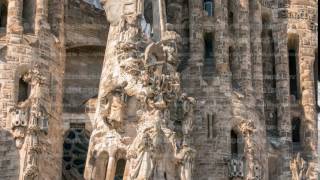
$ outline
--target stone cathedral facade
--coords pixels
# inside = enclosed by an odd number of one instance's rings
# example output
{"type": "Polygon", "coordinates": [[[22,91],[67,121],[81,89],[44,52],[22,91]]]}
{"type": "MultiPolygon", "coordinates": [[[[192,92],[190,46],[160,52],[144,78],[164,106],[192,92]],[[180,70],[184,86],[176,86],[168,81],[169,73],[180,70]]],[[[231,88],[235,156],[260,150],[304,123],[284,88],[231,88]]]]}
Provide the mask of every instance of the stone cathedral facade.
{"type": "Polygon", "coordinates": [[[242,180],[316,180],[320,178],[319,138],[320,90],[318,51],[318,0],[0,0],[0,180],[242,180]]]}

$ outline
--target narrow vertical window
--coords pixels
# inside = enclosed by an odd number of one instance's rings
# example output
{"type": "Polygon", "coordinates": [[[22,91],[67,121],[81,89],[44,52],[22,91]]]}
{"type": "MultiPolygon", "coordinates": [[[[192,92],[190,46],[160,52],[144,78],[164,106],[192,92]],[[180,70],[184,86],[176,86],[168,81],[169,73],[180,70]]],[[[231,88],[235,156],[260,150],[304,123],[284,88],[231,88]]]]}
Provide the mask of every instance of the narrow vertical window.
{"type": "Polygon", "coordinates": [[[126,160],[122,159],[120,159],[117,161],[116,172],[114,180],[123,180],[124,173],[126,164],[126,160]]]}
{"type": "Polygon", "coordinates": [[[205,80],[209,80],[213,75],[215,71],[214,54],[214,37],[213,33],[206,33],[204,36],[204,55],[203,70],[202,74],[205,80]]]}
{"type": "Polygon", "coordinates": [[[28,99],[30,88],[29,84],[22,79],[24,78],[20,78],[19,80],[18,95],[18,102],[22,102],[28,99]]]}
{"type": "Polygon", "coordinates": [[[232,7],[232,0],[228,0],[227,9],[228,7],[228,22],[229,26],[232,26],[234,22],[234,15],[232,7]]]}
{"type": "Polygon", "coordinates": [[[204,0],[204,4],[203,5],[204,9],[207,13],[208,16],[214,16],[214,5],[213,0],[204,0]]]}
{"type": "Polygon", "coordinates": [[[299,118],[294,118],[292,121],[292,141],[295,145],[296,144],[300,143],[301,139],[300,134],[300,130],[301,122],[299,118]]]}
{"type": "Polygon", "coordinates": [[[297,53],[295,49],[289,49],[289,53],[288,51],[289,57],[289,65],[290,83],[290,94],[296,98],[294,99],[298,99],[298,86],[297,79],[298,81],[297,72],[297,66],[296,53],[297,53]]]}
{"type": "Polygon", "coordinates": [[[33,33],[34,29],[35,15],[35,9],[36,5],[35,0],[23,0],[22,20],[23,22],[24,32],[27,33],[33,33]]]}
{"type": "Polygon", "coordinates": [[[210,123],[210,116],[208,113],[206,118],[207,120],[207,137],[210,138],[211,137],[211,133],[210,126],[211,128],[210,123]]]}
{"type": "Polygon", "coordinates": [[[289,34],[288,43],[288,58],[290,81],[290,90],[291,100],[294,102],[300,98],[299,85],[299,72],[298,68],[299,66],[298,62],[299,44],[299,35],[295,34],[289,34]]]}
{"type": "Polygon", "coordinates": [[[231,132],[231,152],[232,156],[237,157],[239,153],[238,144],[238,137],[235,131],[233,129],[231,132]]]}
{"type": "Polygon", "coordinates": [[[7,22],[7,12],[8,14],[7,9],[7,5],[5,3],[1,2],[0,3],[0,33],[1,31],[1,30],[6,28],[7,22]]]}

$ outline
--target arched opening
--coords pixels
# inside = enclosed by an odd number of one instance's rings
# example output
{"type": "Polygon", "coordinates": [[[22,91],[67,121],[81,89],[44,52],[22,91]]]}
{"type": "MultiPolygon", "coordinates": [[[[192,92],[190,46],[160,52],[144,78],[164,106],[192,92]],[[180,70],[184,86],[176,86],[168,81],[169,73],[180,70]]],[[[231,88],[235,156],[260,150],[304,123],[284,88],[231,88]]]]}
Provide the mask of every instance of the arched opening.
{"type": "Polygon", "coordinates": [[[18,95],[18,102],[22,102],[28,99],[30,92],[31,88],[28,82],[24,81],[22,77],[19,80],[18,95]]]}
{"type": "Polygon", "coordinates": [[[299,43],[299,36],[297,35],[289,35],[288,44],[288,56],[289,66],[290,84],[290,90],[291,100],[294,102],[299,99],[299,86],[298,67],[298,61],[299,43]]]}
{"type": "Polygon", "coordinates": [[[116,171],[114,180],[123,180],[126,163],[126,160],[122,159],[119,159],[117,162],[116,171]]]}
{"type": "Polygon", "coordinates": [[[1,32],[5,32],[5,31],[7,24],[7,16],[8,12],[7,5],[5,2],[7,1],[0,0],[0,34],[1,32]]]}
{"type": "Polygon", "coordinates": [[[229,164],[229,178],[232,179],[237,179],[240,178],[241,180],[244,175],[244,167],[243,150],[242,140],[238,133],[234,130],[231,130],[230,134],[231,138],[231,142],[230,146],[231,156],[229,164]]]}
{"type": "Polygon", "coordinates": [[[66,180],[83,180],[83,176],[88,148],[89,142],[89,134],[84,130],[86,129],[78,128],[71,128],[66,134],[63,145],[63,179],[66,180]]]}
{"type": "Polygon", "coordinates": [[[214,16],[214,1],[212,0],[204,0],[203,3],[203,7],[205,12],[206,10],[207,16],[214,16]]]}
{"type": "Polygon", "coordinates": [[[292,125],[292,141],[293,151],[298,151],[301,147],[301,122],[300,118],[293,118],[291,122],[292,123],[291,127],[292,125]]]}
{"type": "Polygon", "coordinates": [[[205,33],[204,38],[204,57],[203,70],[202,74],[205,80],[206,79],[212,77],[214,73],[215,68],[214,57],[214,37],[213,33],[205,33]]]}
{"type": "Polygon", "coordinates": [[[36,5],[35,0],[23,0],[22,20],[23,24],[24,32],[27,33],[32,33],[34,32],[35,18],[36,5]]]}
{"type": "Polygon", "coordinates": [[[238,157],[239,153],[239,148],[238,150],[239,146],[238,143],[239,141],[238,136],[234,130],[232,130],[231,133],[231,153],[233,157],[238,157]]]}

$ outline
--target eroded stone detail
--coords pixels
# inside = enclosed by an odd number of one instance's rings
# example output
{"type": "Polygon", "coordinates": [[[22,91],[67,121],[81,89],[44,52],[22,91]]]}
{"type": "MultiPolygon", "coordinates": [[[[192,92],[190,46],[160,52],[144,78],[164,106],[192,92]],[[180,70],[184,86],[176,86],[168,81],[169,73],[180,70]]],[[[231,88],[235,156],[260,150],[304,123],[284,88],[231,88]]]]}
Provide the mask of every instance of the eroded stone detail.
{"type": "Polygon", "coordinates": [[[24,178],[29,178],[33,179],[38,176],[39,171],[38,162],[39,155],[42,150],[41,144],[39,138],[40,135],[46,133],[48,124],[48,114],[46,109],[42,103],[43,94],[41,89],[46,80],[40,72],[39,66],[36,65],[26,73],[22,77],[24,81],[30,84],[31,88],[29,97],[24,101],[17,104],[14,108],[10,109],[13,134],[16,140],[16,145],[19,149],[25,146],[25,160],[26,162],[24,166],[24,178]]]}
{"type": "MultiPolygon", "coordinates": [[[[179,35],[174,32],[162,29],[160,41],[156,42],[143,34],[141,23],[144,19],[142,14],[139,13],[139,9],[132,8],[140,5],[143,1],[132,1],[132,3],[124,4],[131,13],[125,12],[118,20],[116,15],[106,13],[109,20],[114,23],[109,36],[116,44],[114,50],[110,50],[115,58],[108,58],[112,67],[112,71],[107,82],[103,82],[100,87],[100,99],[96,114],[96,127],[91,138],[85,176],[86,179],[92,179],[97,176],[94,173],[95,164],[91,161],[98,161],[95,155],[103,152],[104,150],[97,147],[109,147],[105,150],[109,155],[109,163],[115,163],[113,158],[117,158],[117,152],[122,151],[126,153],[127,164],[126,169],[128,179],[136,180],[141,179],[175,179],[192,180],[192,169],[195,155],[195,151],[191,146],[190,141],[193,125],[193,107],[195,104],[195,100],[180,91],[180,80],[179,73],[176,71],[179,60],[177,54],[177,44],[180,39],[179,35]],[[127,109],[126,102],[127,96],[133,97],[137,98],[139,108],[136,113],[137,115],[136,136],[125,136],[126,132],[123,128],[124,121],[123,116],[127,109]],[[178,128],[172,120],[170,113],[170,108],[178,108],[177,103],[178,101],[182,113],[178,114],[180,120],[181,126],[178,128]],[[179,128],[182,137],[178,143],[176,136],[176,130],[179,128]],[[98,141],[102,138],[107,138],[106,142],[98,141]]],[[[114,179],[115,165],[108,164],[106,175],[107,178],[114,179]]],[[[104,3],[106,10],[113,4],[109,1],[104,3]]],[[[163,19],[160,12],[159,17],[163,19]]]]}

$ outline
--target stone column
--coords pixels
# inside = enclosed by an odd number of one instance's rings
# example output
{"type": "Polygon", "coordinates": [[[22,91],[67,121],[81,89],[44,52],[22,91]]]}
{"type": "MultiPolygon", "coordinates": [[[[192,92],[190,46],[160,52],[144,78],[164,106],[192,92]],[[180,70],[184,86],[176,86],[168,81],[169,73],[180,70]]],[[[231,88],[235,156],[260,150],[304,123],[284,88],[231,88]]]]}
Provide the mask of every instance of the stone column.
{"type": "Polygon", "coordinates": [[[188,73],[185,75],[189,77],[183,77],[186,79],[190,79],[191,76],[192,78],[189,82],[187,87],[185,88],[191,87],[193,91],[189,91],[190,95],[193,96],[198,97],[198,96],[194,94],[198,94],[200,97],[201,95],[201,87],[202,83],[201,72],[201,67],[203,63],[204,59],[203,58],[204,51],[203,42],[204,42],[203,35],[203,31],[201,27],[202,23],[201,19],[203,15],[202,5],[202,1],[200,0],[189,0],[189,8],[190,38],[190,58],[188,64],[188,73]]]}
{"type": "Polygon", "coordinates": [[[48,21],[47,23],[48,15],[48,0],[37,0],[36,2],[36,6],[35,23],[35,33],[38,34],[41,28],[49,28],[48,21]]]}
{"type": "Polygon", "coordinates": [[[249,0],[243,0],[239,2],[238,17],[238,24],[239,22],[238,31],[237,48],[237,52],[239,57],[238,61],[240,62],[241,74],[240,72],[239,82],[241,89],[242,93],[247,96],[249,95],[252,96],[252,78],[251,65],[252,67],[251,60],[251,51],[250,36],[250,32],[249,11],[249,0]]]}
{"type": "Polygon", "coordinates": [[[291,173],[289,164],[291,159],[291,130],[290,109],[289,102],[290,104],[289,95],[290,95],[289,88],[289,71],[288,54],[287,41],[288,43],[287,34],[287,26],[288,22],[286,17],[279,17],[280,12],[285,12],[286,9],[273,8],[273,18],[274,20],[273,27],[276,27],[273,32],[273,37],[275,44],[275,60],[277,96],[276,95],[278,104],[276,104],[278,115],[277,117],[278,121],[278,129],[280,145],[281,157],[279,171],[281,174],[279,175],[280,179],[291,179],[291,173]]]}
{"type": "MultiPolygon", "coordinates": [[[[315,98],[314,75],[314,66],[313,68],[315,56],[313,47],[305,46],[303,45],[308,43],[312,40],[313,36],[308,33],[310,35],[300,39],[299,58],[299,66],[300,74],[299,72],[301,95],[301,103],[303,110],[304,114],[304,118],[302,120],[301,126],[303,134],[301,142],[303,143],[303,154],[311,164],[311,166],[315,166],[317,162],[317,121],[316,102],[315,98]]],[[[311,179],[313,177],[308,177],[311,179]]]]}
{"type": "Polygon", "coordinates": [[[23,0],[9,0],[8,3],[8,12],[7,29],[7,33],[10,34],[22,34],[23,32],[22,20],[22,16],[23,0]]]}
{"type": "MultiPolygon", "coordinates": [[[[261,40],[262,26],[261,5],[256,1],[250,0],[250,6],[249,4],[250,10],[250,27],[251,47],[251,51],[252,73],[252,81],[254,92],[254,96],[256,101],[255,105],[263,115],[264,111],[264,104],[263,83],[263,74],[262,53],[262,45],[261,40]]],[[[262,122],[265,118],[261,118],[262,122]]]]}
{"type": "Polygon", "coordinates": [[[113,180],[115,176],[116,170],[116,160],[115,156],[110,156],[109,159],[108,163],[107,172],[106,179],[104,180],[113,180]]]}

